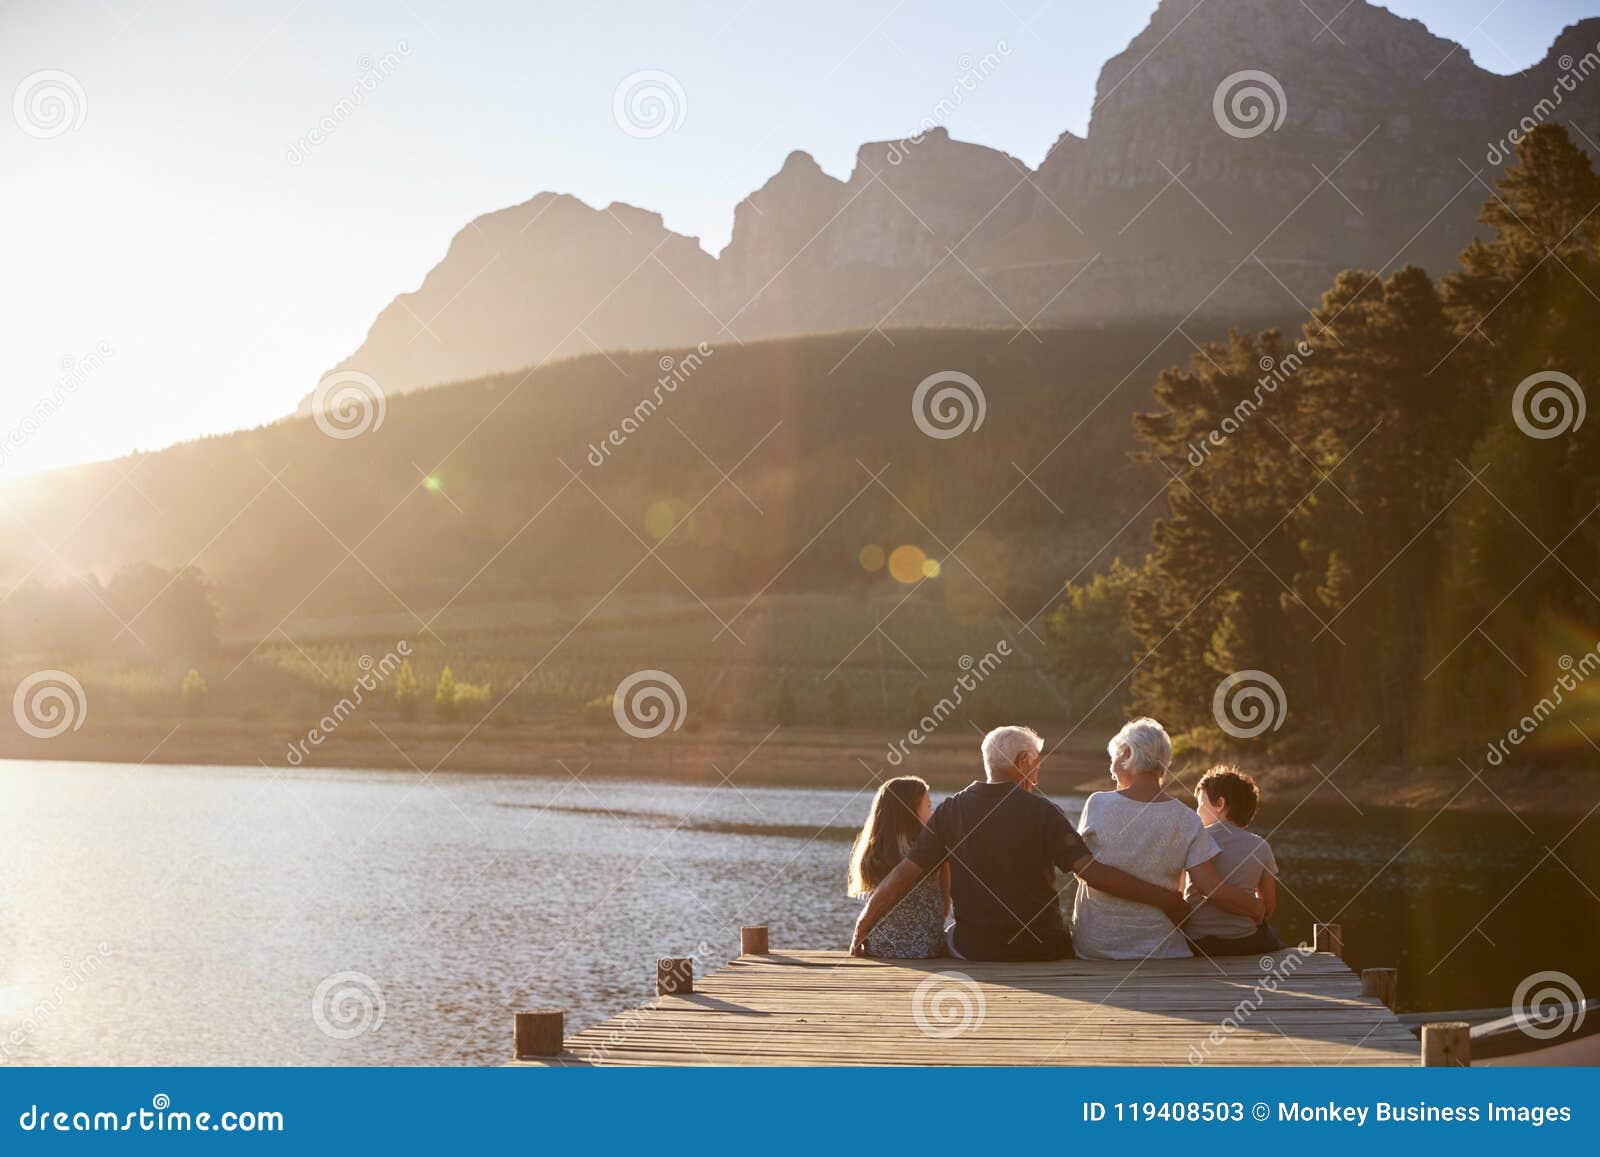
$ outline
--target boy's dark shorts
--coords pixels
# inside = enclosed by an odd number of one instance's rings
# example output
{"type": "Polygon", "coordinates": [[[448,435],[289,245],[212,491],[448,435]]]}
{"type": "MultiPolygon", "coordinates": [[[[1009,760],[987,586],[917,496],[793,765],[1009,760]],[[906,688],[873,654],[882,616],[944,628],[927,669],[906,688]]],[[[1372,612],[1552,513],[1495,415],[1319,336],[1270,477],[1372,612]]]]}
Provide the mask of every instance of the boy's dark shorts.
{"type": "Polygon", "coordinates": [[[1214,956],[1253,955],[1280,950],[1286,946],[1276,932],[1268,924],[1261,924],[1253,934],[1238,938],[1206,937],[1188,940],[1190,947],[1197,955],[1214,956]]]}

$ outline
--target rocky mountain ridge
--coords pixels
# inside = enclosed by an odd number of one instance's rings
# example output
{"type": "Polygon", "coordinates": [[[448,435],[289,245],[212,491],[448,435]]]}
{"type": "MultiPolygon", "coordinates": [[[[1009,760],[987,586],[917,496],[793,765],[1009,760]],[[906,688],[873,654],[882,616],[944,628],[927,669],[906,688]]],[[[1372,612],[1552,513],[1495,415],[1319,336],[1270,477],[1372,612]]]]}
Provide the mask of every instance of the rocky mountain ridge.
{"type": "Polygon", "coordinates": [[[665,225],[660,215],[619,202],[599,209],[551,192],[470,222],[416,291],[400,295],[378,316],[363,344],[337,367],[369,374],[389,393],[603,350],[686,345],[835,330],[947,324],[1022,327],[1135,318],[1208,321],[1287,316],[1312,303],[1342,267],[1448,266],[1501,164],[1495,145],[1529,118],[1561,121],[1591,150],[1600,125],[1600,18],[1564,29],[1540,64],[1512,77],[1478,68],[1462,47],[1365,0],[1356,0],[1325,23],[1301,4],[1270,0],[1163,0],[1146,29],[1101,69],[1087,136],[1064,133],[1036,169],[997,149],[953,139],[942,126],[905,139],[864,144],[847,179],[831,177],[806,152],[792,152],[775,175],[735,207],[732,240],[718,258],[665,225]]]}

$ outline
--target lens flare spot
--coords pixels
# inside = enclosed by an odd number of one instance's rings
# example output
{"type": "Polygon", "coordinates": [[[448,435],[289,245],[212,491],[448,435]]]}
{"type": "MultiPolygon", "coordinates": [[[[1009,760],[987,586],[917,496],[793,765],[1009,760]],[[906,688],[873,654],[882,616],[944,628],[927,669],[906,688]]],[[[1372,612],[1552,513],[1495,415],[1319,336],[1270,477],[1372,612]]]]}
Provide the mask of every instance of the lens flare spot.
{"type": "Polygon", "coordinates": [[[442,480],[436,475],[427,475],[424,479],[423,484],[426,489],[436,493],[442,491],[443,487],[442,480]]]}
{"type": "Polygon", "coordinates": [[[859,553],[859,562],[862,568],[870,573],[875,573],[884,567],[886,559],[885,552],[881,546],[875,543],[864,546],[859,553]]]}
{"type": "Polygon", "coordinates": [[[922,579],[924,565],[927,561],[925,553],[918,547],[911,545],[901,545],[891,553],[888,560],[888,568],[891,575],[896,581],[905,584],[914,584],[922,579]]]}
{"type": "Polygon", "coordinates": [[[936,560],[929,558],[923,561],[921,570],[924,577],[931,578],[938,578],[941,572],[941,564],[936,560]]]}
{"type": "Polygon", "coordinates": [[[677,521],[671,503],[664,501],[653,502],[647,509],[645,516],[645,528],[653,538],[660,539],[664,537],[670,532],[677,521]]]}

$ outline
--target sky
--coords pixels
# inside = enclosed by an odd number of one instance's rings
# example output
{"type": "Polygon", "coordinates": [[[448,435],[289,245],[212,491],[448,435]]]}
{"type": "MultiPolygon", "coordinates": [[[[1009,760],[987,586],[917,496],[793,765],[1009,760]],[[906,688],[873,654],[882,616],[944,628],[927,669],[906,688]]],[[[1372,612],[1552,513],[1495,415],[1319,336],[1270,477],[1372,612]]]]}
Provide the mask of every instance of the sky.
{"type": "MultiPolygon", "coordinates": [[[[861,142],[906,136],[950,90],[965,61],[1003,50],[1004,62],[947,120],[951,135],[1003,149],[1036,166],[1062,130],[1085,131],[1098,69],[1145,26],[1156,0],[695,0],[566,4],[416,0],[268,0],[186,3],[163,0],[0,0],[0,93],[13,99],[0,124],[0,479],[272,421],[290,412],[325,371],[359,344],[374,316],[398,293],[414,290],[468,220],[551,188],[602,206],[618,199],[655,210],[714,254],[727,242],[735,204],[775,172],[791,149],[806,149],[833,175],[846,176],[861,142]],[[682,123],[656,136],[629,135],[612,113],[623,78],[645,71],[668,72],[681,88],[682,123]],[[18,91],[65,92],[71,127],[55,136],[15,110],[18,91]]],[[[1539,60],[1562,26],[1600,11],[1600,0],[1394,0],[1386,6],[1464,44],[1480,67],[1508,74],[1539,60]]],[[[1304,0],[1329,19],[1344,0],[1304,0]]]]}

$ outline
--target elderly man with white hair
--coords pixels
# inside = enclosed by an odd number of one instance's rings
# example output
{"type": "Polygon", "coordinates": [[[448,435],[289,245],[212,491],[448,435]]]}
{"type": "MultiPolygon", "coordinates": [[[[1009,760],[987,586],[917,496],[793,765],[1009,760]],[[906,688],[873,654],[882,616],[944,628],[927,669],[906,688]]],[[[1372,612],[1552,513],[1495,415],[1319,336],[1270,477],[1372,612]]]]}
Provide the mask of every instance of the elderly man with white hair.
{"type": "MultiPolygon", "coordinates": [[[[1196,892],[1220,908],[1259,923],[1265,917],[1258,897],[1223,881],[1216,862],[1221,850],[1194,811],[1164,791],[1163,780],[1172,759],[1171,741],[1165,729],[1153,718],[1141,718],[1126,724],[1108,743],[1110,772],[1118,790],[1092,793],[1085,803],[1078,829],[1095,860],[1159,887],[1181,887],[1186,874],[1196,892]]],[[[1190,945],[1168,919],[1085,876],[1074,900],[1073,931],[1077,953],[1084,958],[1143,959],[1191,956],[1190,945]]]]}
{"type": "Polygon", "coordinates": [[[986,776],[942,802],[904,859],[875,887],[855,926],[850,951],[866,956],[866,938],[876,923],[900,901],[923,875],[949,862],[954,919],[948,943],[953,955],[977,960],[1049,960],[1073,956],[1072,940],[1063,924],[1055,882],[1056,868],[1076,873],[1082,882],[1133,905],[1147,905],[1152,918],[1173,929],[1188,913],[1177,886],[1160,887],[1097,861],[1063,812],[1036,790],[1043,742],[1030,728],[1006,725],[990,731],[981,743],[986,776]]]}

